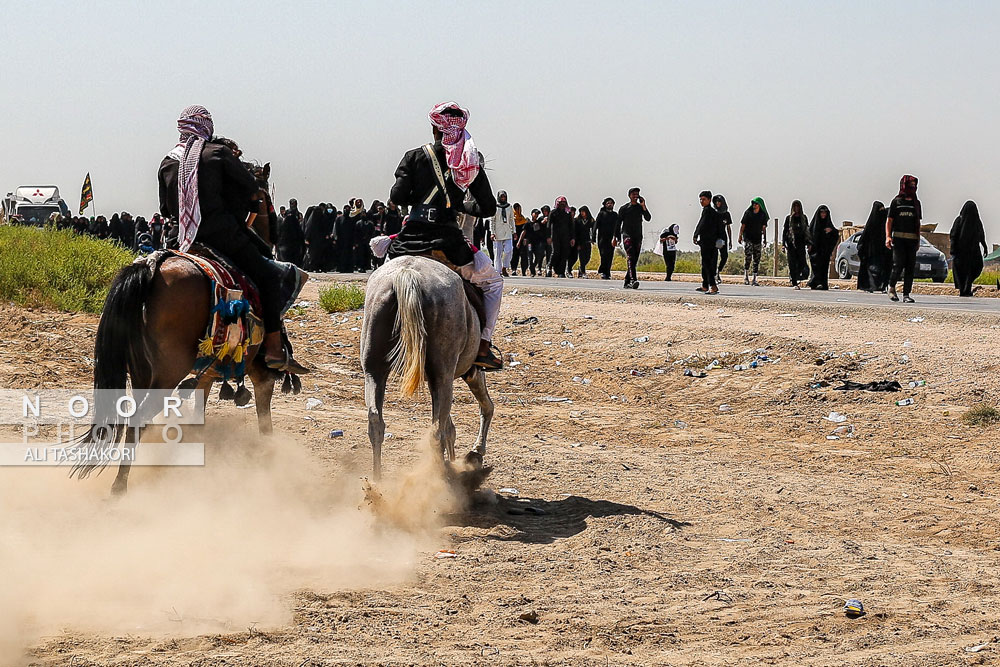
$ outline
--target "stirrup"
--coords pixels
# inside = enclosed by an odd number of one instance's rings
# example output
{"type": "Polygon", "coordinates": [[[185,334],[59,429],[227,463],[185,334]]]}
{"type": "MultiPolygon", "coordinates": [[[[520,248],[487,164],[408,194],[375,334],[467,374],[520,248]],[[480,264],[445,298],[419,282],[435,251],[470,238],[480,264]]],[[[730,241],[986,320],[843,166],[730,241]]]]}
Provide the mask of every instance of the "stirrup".
{"type": "Polygon", "coordinates": [[[477,355],[474,365],[488,372],[502,370],[503,368],[503,362],[501,358],[493,354],[493,349],[497,349],[491,342],[485,354],[477,355]]]}

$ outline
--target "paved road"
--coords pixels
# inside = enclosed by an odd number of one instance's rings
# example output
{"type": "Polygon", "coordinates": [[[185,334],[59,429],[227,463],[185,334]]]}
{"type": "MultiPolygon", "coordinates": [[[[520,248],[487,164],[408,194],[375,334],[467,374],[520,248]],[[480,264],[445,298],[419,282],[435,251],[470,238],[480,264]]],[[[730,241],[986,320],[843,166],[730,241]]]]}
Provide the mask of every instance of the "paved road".
{"type": "MultiPolygon", "coordinates": [[[[720,288],[721,296],[727,299],[754,301],[827,304],[846,307],[856,306],[966,313],[982,313],[1000,315],[1000,298],[962,298],[955,296],[914,294],[915,304],[892,303],[887,295],[845,290],[816,291],[805,289],[796,291],[788,287],[766,286],[755,287],[738,284],[723,284],[720,288]]],[[[511,278],[504,280],[507,289],[518,288],[519,292],[542,292],[548,289],[590,290],[612,294],[624,292],[621,280],[533,278],[511,278]]],[[[690,299],[713,299],[718,297],[706,297],[695,290],[700,284],[695,282],[642,280],[639,292],[690,299]]],[[[365,276],[358,274],[332,274],[313,274],[319,281],[336,280],[364,280],[365,276]]]]}

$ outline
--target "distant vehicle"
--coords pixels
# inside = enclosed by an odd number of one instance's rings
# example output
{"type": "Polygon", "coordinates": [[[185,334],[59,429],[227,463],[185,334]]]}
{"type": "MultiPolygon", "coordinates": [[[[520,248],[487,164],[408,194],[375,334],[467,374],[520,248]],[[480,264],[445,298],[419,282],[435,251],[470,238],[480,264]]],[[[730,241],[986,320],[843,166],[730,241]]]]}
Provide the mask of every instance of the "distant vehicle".
{"type": "Polygon", "coordinates": [[[3,217],[6,221],[21,224],[40,226],[44,225],[54,213],[64,216],[70,216],[69,208],[60,196],[58,187],[53,185],[44,185],[40,186],[20,186],[13,192],[7,194],[2,203],[2,209],[3,217]]]}
{"type": "MultiPolygon", "coordinates": [[[[921,236],[917,256],[914,278],[929,278],[938,283],[944,282],[947,278],[949,269],[946,256],[921,236]]],[[[848,279],[859,272],[860,266],[857,243],[862,232],[857,232],[839,244],[836,254],[836,260],[835,264],[838,276],[842,279],[848,279]]]]}

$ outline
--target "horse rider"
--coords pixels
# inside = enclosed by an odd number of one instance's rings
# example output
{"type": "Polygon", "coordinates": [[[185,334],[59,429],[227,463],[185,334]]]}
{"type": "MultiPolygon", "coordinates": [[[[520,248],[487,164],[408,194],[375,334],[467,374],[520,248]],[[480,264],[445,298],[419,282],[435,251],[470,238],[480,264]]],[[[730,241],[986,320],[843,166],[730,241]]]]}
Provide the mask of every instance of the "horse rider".
{"type": "Polygon", "coordinates": [[[459,214],[490,219],[498,208],[487,175],[481,167],[481,156],[466,128],[469,113],[452,101],[436,105],[429,113],[434,142],[408,151],[403,157],[395,173],[396,181],[391,190],[390,199],[397,204],[411,207],[407,222],[388,248],[389,257],[405,255],[441,255],[464,279],[483,289],[486,320],[475,365],[489,371],[502,369],[502,362],[492,351],[491,342],[501,303],[503,281],[487,254],[471,245],[459,226],[459,214]]]}
{"type": "Polygon", "coordinates": [[[230,146],[213,141],[214,124],[211,114],[204,107],[195,105],[185,108],[177,122],[180,137],[178,143],[162,161],[158,173],[160,212],[165,217],[173,217],[179,221],[178,247],[184,253],[196,242],[219,252],[255,283],[259,291],[264,329],[264,361],[269,369],[303,375],[310,370],[294,360],[283,344],[279,293],[282,270],[272,259],[265,257],[246,226],[249,212],[258,209],[253,201],[259,190],[254,176],[241,162],[230,146]]]}

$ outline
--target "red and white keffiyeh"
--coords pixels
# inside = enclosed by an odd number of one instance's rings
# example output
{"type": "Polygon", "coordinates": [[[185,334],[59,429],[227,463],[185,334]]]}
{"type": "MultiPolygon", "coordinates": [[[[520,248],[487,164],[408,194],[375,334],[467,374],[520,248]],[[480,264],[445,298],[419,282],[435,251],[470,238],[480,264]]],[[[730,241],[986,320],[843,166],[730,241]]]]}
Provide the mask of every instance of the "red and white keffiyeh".
{"type": "Polygon", "coordinates": [[[178,176],[179,222],[178,242],[180,251],[187,251],[194,241],[201,221],[201,215],[198,182],[198,168],[202,150],[206,141],[211,139],[214,129],[213,119],[209,111],[201,105],[187,106],[176,123],[180,134],[179,142],[168,155],[179,162],[178,176]]]}
{"type": "Polygon", "coordinates": [[[447,163],[452,175],[453,182],[464,192],[478,175],[481,167],[479,153],[470,135],[465,129],[470,113],[453,102],[445,102],[433,107],[429,113],[430,123],[442,133],[442,144],[445,148],[447,163]],[[461,116],[446,115],[441,112],[447,109],[452,109],[461,112],[461,116]]]}

